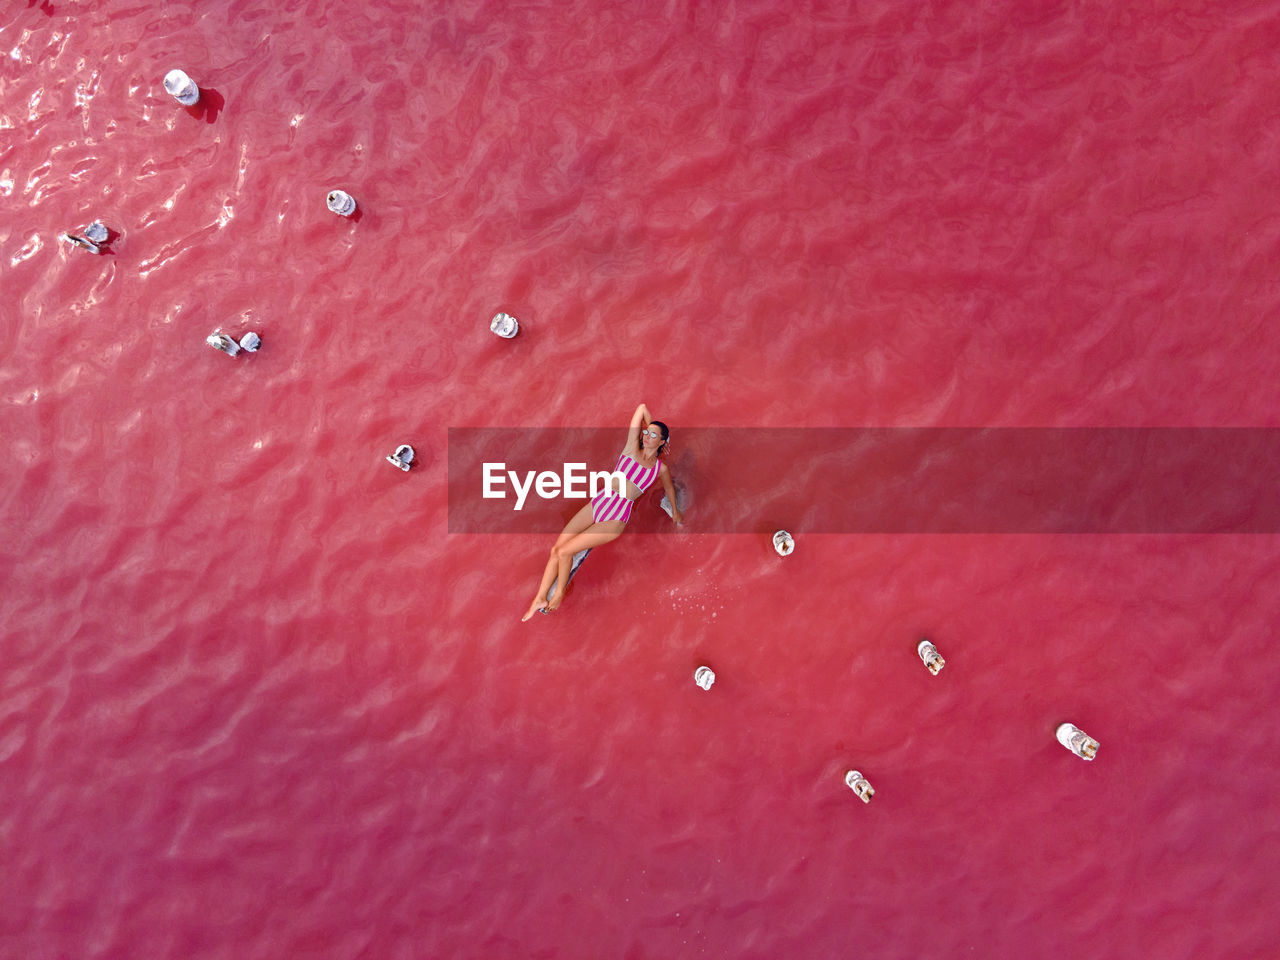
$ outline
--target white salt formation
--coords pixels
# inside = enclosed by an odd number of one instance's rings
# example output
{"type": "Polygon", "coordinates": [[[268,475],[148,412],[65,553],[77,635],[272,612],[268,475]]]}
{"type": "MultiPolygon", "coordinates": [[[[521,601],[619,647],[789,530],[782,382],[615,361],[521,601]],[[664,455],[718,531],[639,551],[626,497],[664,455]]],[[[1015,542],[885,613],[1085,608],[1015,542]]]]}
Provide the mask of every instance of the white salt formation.
{"type": "Polygon", "coordinates": [[[101,221],[96,221],[82,228],[79,234],[73,233],[69,231],[62,234],[63,239],[94,254],[99,254],[103,252],[101,248],[109,236],[108,230],[101,221]]]}
{"type": "Polygon", "coordinates": [[[226,334],[215,332],[207,337],[206,343],[216,349],[224,352],[231,356],[236,356],[242,348],[235,340],[226,334]]]}
{"type": "Polygon", "coordinates": [[[344,217],[350,217],[356,211],[356,202],[353,197],[341,190],[331,190],[327,196],[327,205],[329,210],[344,217]]]}
{"type": "Polygon", "coordinates": [[[193,105],[199,100],[200,94],[198,85],[183,71],[179,69],[173,69],[166,74],[163,84],[167,92],[175,98],[178,102],[188,106],[193,105]]]}
{"type": "Polygon", "coordinates": [[[1056,738],[1064,747],[1083,759],[1091,761],[1095,758],[1099,744],[1072,723],[1063,723],[1056,729],[1056,738]]]}
{"type": "Polygon", "coordinates": [[[926,638],[921,640],[917,648],[918,655],[932,674],[936,676],[945,665],[945,660],[941,657],[933,643],[926,638]]]}
{"type": "Polygon", "coordinates": [[[695,672],[694,676],[695,682],[701,689],[706,690],[710,689],[715,680],[715,674],[708,666],[699,666],[695,672]]]}
{"type": "Polygon", "coordinates": [[[85,236],[74,234],[68,231],[61,235],[62,239],[91,253],[98,254],[102,252],[99,245],[85,236]]]}
{"type": "Polygon", "coordinates": [[[410,470],[415,455],[413,449],[410,445],[404,444],[397,447],[394,454],[386,456],[386,460],[406,472],[410,470]]]}
{"type": "Polygon", "coordinates": [[[518,331],[519,327],[518,321],[512,316],[503,312],[499,312],[493,318],[491,322],[490,328],[492,332],[501,337],[509,339],[515,337],[518,331]]]}
{"type": "Polygon", "coordinates": [[[865,777],[858,770],[851,770],[846,774],[845,782],[864,803],[868,803],[875,792],[865,777]]]}

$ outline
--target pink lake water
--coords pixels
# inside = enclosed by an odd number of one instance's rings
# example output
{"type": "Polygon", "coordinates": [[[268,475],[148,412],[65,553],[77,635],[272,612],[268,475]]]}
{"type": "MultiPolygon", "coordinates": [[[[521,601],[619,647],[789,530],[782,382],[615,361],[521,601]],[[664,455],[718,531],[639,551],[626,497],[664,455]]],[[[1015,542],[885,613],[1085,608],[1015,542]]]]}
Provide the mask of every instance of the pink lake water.
{"type": "Polygon", "coordinates": [[[815,505],[802,516],[761,514],[758,534],[717,532],[698,519],[733,510],[731,472],[679,441],[689,427],[1280,427],[1278,9],[1259,0],[1134,8],[1098,3],[506,3],[26,1],[0,11],[0,640],[0,958],[1029,958],[1233,958],[1276,956],[1280,765],[1276,758],[1280,544],[1275,534],[825,534],[817,467],[742,448],[737,471],[815,505]],[[670,470],[692,496],[684,529],[671,533],[651,490],[636,506],[635,530],[592,555],[557,614],[521,623],[554,534],[450,533],[449,428],[624,427],[641,400],[673,430],[670,470]],[[262,334],[262,351],[229,359],[202,342],[215,329],[262,334]],[[1073,758],[1052,735],[1068,719],[1102,742],[1094,763],[1073,758]],[[58,237],[98,217],[114,232],[98,258],[58,237]],[[160,86],[175,65],[201,84],[202,105],[182,108],[160,86]],[[932,678],[914,654],[920,636],[933,637],[948,665],[932,678]],[[798,536],[793,556],[775,556],[767,532],[786,525],[798,536]],[[334,186],[360,203],[351,221],[324,208],[334,186]],[[382,460],[403,441],[419,451],[408,475],[382,460]],[[864,806],[842,782],[854,767],[877,789],[864,806]],[[498,309],[521,319],[514,341],[487,330],[498,309]],[[710,692],[691,681],[703,662],[718,674],[710,692]]]}

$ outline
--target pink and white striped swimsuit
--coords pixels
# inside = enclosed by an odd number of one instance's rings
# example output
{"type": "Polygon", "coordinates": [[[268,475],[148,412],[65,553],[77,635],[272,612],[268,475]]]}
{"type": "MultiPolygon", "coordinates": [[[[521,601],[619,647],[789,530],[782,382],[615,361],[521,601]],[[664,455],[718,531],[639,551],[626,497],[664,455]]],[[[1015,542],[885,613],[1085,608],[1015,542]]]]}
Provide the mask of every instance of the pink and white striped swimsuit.
{"type": "MultiPolygon", "coordinates": [[[[598,494],[591,500],[593,521],[598,522],[613,520],[627,522],[631,514],[633,501],[611,490],[607,490],[598,494]]],[[[624,474],[642,493],[651,485],[658,475],[661,464],[660,460],[656,461],[653,467],[647,468],[623,452],[619,458],[615,470],[624,474]]]]}

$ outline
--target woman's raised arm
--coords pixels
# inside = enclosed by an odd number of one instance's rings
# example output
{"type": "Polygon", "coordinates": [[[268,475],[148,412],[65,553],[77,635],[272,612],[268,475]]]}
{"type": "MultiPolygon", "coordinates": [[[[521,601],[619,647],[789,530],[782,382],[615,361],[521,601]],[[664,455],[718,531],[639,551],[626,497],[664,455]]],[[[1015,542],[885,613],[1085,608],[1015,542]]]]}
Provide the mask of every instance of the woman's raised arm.
{"type": "Polygon", "coordinates": [[[631,421],[629,429],[626,449],[633,449],[638,451],[640,447],[639,435],[641,430],[647,428],[652,419],[645,404],[641,403],[636,409],[631,421]]]}

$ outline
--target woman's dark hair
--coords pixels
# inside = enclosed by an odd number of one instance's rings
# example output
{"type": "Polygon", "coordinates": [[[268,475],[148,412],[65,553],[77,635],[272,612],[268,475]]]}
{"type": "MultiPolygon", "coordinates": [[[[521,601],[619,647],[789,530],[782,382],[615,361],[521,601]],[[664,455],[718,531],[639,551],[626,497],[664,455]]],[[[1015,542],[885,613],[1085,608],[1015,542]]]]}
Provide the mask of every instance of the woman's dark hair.
{"type": "Polygon", "coordinates": [[[670,431],[665,423],[658,421],[651,421],[649,426],[659,428],[662,434],[663,442],[656,453],[656,455],[660,455],[667,445],[669,440],[670,431]]]}

